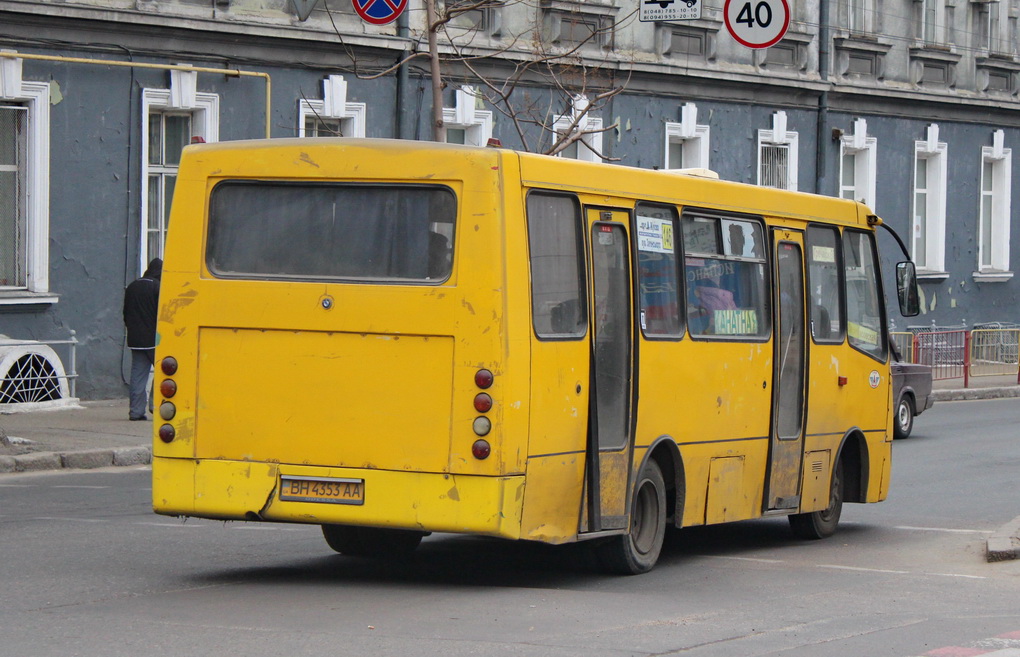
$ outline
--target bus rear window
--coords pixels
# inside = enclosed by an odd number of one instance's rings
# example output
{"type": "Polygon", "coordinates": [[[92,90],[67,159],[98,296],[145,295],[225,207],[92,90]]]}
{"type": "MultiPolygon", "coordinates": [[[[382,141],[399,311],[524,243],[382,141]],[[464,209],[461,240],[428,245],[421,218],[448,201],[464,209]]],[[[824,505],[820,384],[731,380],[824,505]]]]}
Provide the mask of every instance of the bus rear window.
{"type": "Polygon", "coordinates": [[[305,280],[344,279],[413,282],[442,282],[451,274],[456,201],[450,188],[435,186],[327,184],[254,181],[250,182],[231,181],[218,184],[211,193],[206,260],[212,274],[223,277],[249,277],[305,280]]]}

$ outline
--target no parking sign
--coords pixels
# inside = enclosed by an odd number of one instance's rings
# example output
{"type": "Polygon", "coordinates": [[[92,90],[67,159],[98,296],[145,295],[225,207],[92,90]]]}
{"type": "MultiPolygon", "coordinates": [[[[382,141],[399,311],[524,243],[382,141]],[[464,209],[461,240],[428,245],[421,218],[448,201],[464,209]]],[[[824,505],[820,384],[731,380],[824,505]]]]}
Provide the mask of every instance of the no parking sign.
{"type": "Polygon", "coordinates": [[[352,0],[353,6],[355,10],[361,18],[367,22],[378,25],[388,24],[397,18],[405,9],[407,4],[407,0],[352,0]]]}

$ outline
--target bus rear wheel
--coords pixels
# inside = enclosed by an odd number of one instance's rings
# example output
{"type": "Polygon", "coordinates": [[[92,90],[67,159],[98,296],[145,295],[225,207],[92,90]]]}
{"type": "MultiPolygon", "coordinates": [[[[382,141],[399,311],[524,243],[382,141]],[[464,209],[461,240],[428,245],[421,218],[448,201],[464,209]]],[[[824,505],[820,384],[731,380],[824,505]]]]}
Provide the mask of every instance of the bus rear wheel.
{"type": "Polygon", "coordinates": [[[339,553],[351,556],[382,557],[384,558],[408,555],[417,548],[426,533],[420,531],[347,526],[343,525],[322,525],[322,531],[325,539],[330,548],[339,553]]]}
{"type": "Polygon", "coordinates": [[[664,480],[660,469],[655,461],[649,460],[643,468],[636,484],[631,515],[631,527],[628,534],[611,537],[597,547],[601,562],[608,572],[628,575],[645,573],[651,570],[657,562],[664,540],[666,521],[666,496],[664,480]]]}
{"type": "Polygon", "coordinates": [[[801,538],[812,540],[827,538],[835,533],[840,518],[844,495],[843,463],[841,459],[834,470],[829,505],[826,509],[820,511],[790,515],[789,522],[794,534],[801,538]]]}

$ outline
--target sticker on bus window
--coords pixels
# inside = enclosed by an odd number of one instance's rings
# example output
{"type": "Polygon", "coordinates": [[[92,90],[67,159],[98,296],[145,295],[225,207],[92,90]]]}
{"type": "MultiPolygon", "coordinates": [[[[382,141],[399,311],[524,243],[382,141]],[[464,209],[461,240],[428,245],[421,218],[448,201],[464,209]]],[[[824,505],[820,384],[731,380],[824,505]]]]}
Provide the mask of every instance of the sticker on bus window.
{"type": "Polygon", "coordinates": [[[714,333],[720,335],[756,335],[758,331],[758,320],[756,311],[752,309],[736,309],[732,310],[715,310],[713,317],[714,333]]]}
{"type": "Polygon", "coordinates": [[[811,258],[813,262],[826,263],[836,263],[836,252],[834,247],[814,245],[811,252],[811,258]]]}
{"type": "Polygon", "coordinates": [[[857,323],[852,322],[848,322],[848,335],[859,343],[870,345],[878,345],[878,332],[872,329],[857,323]]]}
{"type": "Polygon", "coordinates": [[[639,216],[637,224],[638,249],[645,252],[660,253],[673,253],[674,249],[673,242],[673,228],[672,221],[639,216]]]}

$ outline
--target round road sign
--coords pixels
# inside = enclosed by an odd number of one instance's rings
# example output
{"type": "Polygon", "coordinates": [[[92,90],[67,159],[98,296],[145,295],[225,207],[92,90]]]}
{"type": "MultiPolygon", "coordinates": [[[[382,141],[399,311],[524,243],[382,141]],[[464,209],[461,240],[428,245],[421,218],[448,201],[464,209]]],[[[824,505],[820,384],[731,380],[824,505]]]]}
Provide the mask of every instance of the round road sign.
{"type": "Polygon", "coordinates": [[[353,6],[355,10],[363,20],[372,24],[381,25],[389,23],[396,19],[405,9],[407,5],[407,0],[352,0],[353,6]]]}
{"type": "Polygon", "coordinates": [[[787,0],[725,0],[724,15],[726,27],[735,40],[747,47],[756,49],[767,48],[779,42],[788,30],[790,19],[790,10],[787,0]]]}

